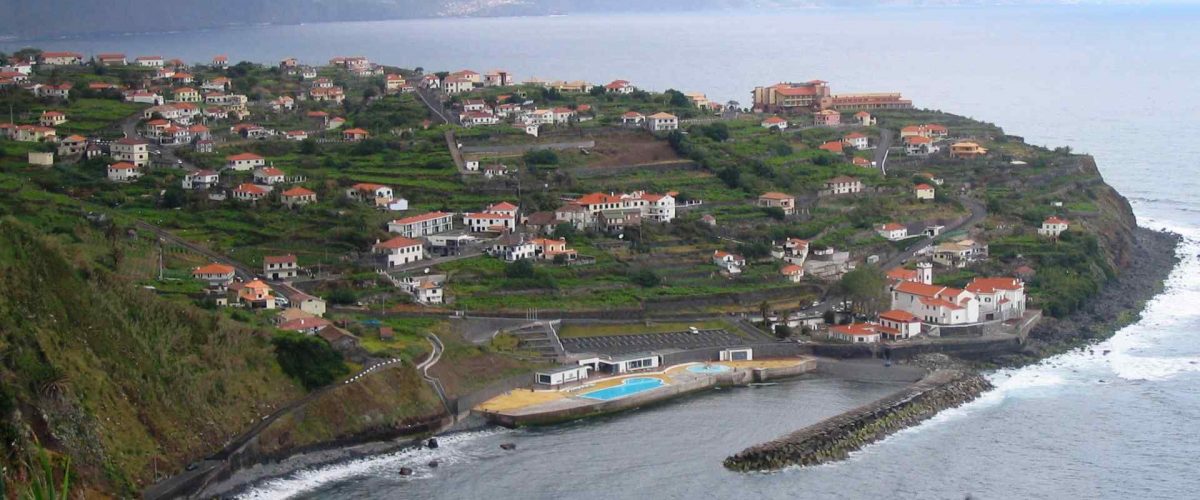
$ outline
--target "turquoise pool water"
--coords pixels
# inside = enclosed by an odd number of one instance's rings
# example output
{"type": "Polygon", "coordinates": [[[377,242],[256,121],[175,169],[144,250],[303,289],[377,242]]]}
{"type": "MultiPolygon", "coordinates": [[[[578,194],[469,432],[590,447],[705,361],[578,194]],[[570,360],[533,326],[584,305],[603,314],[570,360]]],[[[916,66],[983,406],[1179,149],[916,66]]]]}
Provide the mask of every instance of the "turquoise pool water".
{"type": "Polygon", "coordinates": [[[722,373],[732,370],[729,366],[717,364],[705,365],[699,364],[690,366],[686,369],[690,372],[697,373],[722,373]]]}
{"type": "Polygon", "coordinates": [[[614,386],[581,394],[582,397],[604,401],[617,399],[635,394],[659,387],[664,385],[663,381],[657,378],[641,377],[624,379],[621,385],[614,386]]]}

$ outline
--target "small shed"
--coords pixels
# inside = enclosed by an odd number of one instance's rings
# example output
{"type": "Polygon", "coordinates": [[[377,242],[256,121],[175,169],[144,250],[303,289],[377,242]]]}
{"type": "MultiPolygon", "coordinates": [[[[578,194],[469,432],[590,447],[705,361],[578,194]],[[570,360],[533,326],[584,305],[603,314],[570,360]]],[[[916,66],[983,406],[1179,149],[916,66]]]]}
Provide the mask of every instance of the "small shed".
{"type": "Polygon", "coordinates": [[[753,349],[748,347],[744,348],[731,348],[720,351],[719,356],[719,361],[749,361],[753,360],[753,349]]]}
{"type": "Polygon", "coordinates": [[[536,382],[541,385],[557,386],[572,382],[583,380],[588,378],[591,367],[583,365],[568,365],[536,372],[536,382]]]}

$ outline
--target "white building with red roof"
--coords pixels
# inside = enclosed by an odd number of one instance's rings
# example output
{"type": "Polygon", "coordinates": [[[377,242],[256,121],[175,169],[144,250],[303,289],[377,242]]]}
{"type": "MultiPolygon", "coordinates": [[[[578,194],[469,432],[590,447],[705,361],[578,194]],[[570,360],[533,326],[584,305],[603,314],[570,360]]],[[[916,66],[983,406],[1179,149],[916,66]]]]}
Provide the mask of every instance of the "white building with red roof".
{"type": "Polygon", "coordinates": [[[315,192],[300,186],[296,186],[286,190],[281,193],[280,198],[281,202],[286,206],[290,208],[317,202],[317,195],[315,192]]]}
{"type": "Polygon", "coordinates": [[[879,314],[879,318],[878,325],[876,329],[882,336],[886,340],[901,340],[911,338],[921,333],[921,322],[919,318],[909,312],[901,310],[890,310],[879,314]]]}
{"type": "Polygon", "coordinates": [[[847,146],[853,147],[860,150],[869,149],[869,137],[859,132],[853,132],[843,137],[843,143],[847,146]]]}
{"type": "Polygon", "coordinates": [[[285,172],[277,168],[270,166],[256,168],[253,174],[254,183],[265,185],[273,185],[285,182],[286,176],[285,172]]]}
{"type": "Polygon", "coordinates": [[[646,117],[646,124],[650,131],[655,132],[659,132],[677,130],[679,126],[679,119],[675,115],[664,112],[659,112],[646,117]]]}
{"type": "Polygon", "coordinates": [[[891,309],[906,311],[916,316],[926,323],[945,325],[954,325],[974,323],[980,321],[980,304],[975,294],[966,290],[936,285],[903,281],[891,286],[891,309]]]}
{"type": "Polygon", "coordinates": [[[713,263],[729,274],[740,274],[746,265],[746,259],[740,255],[720,250],[716,250],[712,256],[713,263]]]}
{"type": "Polygon", "coordinates": [[[377,206],[384,206],[391,202],[394,198],[394,191],[388,186],[372,183],[358,183],[347,189],[346,194],[352,200],[364,202],[371,201],[377,206]]]}
{"type": "Polygon", "coordinates": [[[914,186],[914,191],[915,195],[918,200],[934,200],[936,193],[935,188],[928,184],[922,183],[914,186]]]}
{"type": "Polygon", "coordinates": [[[618,94],[632,94],[636,89],[629,81],[623,80],[615,80],[604,86],[606,92],[618,94]]]}
{"type": "Polygon", "coordinates": [[[235,276],[235,269],[231,266],[218,263],[213,263],[199,267],[193,270],[192,275],[195,279],[205,282],[211,288],[222,288],[226,287],[232,283],[235,276]]]}
{"type": "Polygon", "coordinates": [[[409,238],[416,238],[444,232],[452,230],[454,214],[437,211],[393,220],[388,223],[388,231],[409,238]]]}
{"type": "Polygon", "coordinates": [[[513,231],[515,228],[515,216],[511,214],[487,212],[471,213],[464,216],[464,222],[471,232],[498,232],[513,231]]]}
{"type": "Polygon", "coordinates": [[[772,116],[762,120],[761,125],[763,128],[784,130],[788,128],[789,124],[786,119],[776,116],[772,116]]]}
{"type": "Polygon", "coordinates": [[[297,277],[299,269],[297,256],[291,254],[279,256],[264,256],[263,263],[263,275],[270,280],[282,280],[297,277]]]}
{"type": "Polygon", "coordinates": [[[802,281],[804,274],[804,269],[802,265],[790,264],[783,265],[780,270],[780,274],[789,281],[795,283],[802,281]]]}
{"type": "Polygon", "coordinates": [[[622,114],[622,125],[630,127],[640,127],[644,125],[646,118],[642,113],[632,111],[622,114]]]}
{"type": "Polygon", "coordinates": [[[233,195],[235,199],[244,201],[255,202],[264,198],[270,192],[269,188],[250,183],[243,183],[233,189],[233,195]]]}
{"type": "Polygon", "coordinates": [[[253,153],[245,152],[226,157],[227,163],[227,168],[239,171],[249,171],[256,168],[265,166],[265,158],[253,153]]]}
{"type": "Polygon", "coordinates": [[[852,343],[878,343],[880,340],[880,333],[877,325],[870,323],[851,323],[844,325],[835,325],[829,327],[829,337],[835,340],[852,343]]]}
{"type": "Polygon", "coordinates": [[[616,194],[592,193],[573,201],[594,215],[607,210],[619,210],[638,209],[642,218],[662,222],[669,222],[675,218],[676,212],[676,200],[671,193],[664,194],[648,193],[644,191],[635,191],[631,193],[616,194]]]}
{"type": "Polygon", "coordinates": [[[966,286],[966,290],[976,295],[979,301],[980,316],[982,321],[999,320],[1007,320],[1021,317],[1026,311],[1026,300],[1024,283],[1017,278],[1005,277],[991,277],[989,278],[975,278],[966,286]]]}
{"type": "Polygon", "coordinates": [[[907,227],[901,224],[892,222],[884,224],[877,228],[877,233],[882,237],[890,241],[897,241],[906,238],[908,235],[907,227]]]}
{"type": "Polygon", "coordinates": [[[386,268],[393,268],[424,259],[424,252],[423,243],[419,240],[403,237],[396,237],[386,241],[376,243],[372,249],[373,253],[383,256],[386,268]]]}
{"type": "Polygon", "coordinates": [[[1039,235],[1054,238],[1058,237],[1069,228],[1070,222],[1066,219],[1055,216],[1048,217],[1050,218],[1045,219],[1042,225],[1038,230],[1039,235]]]}
{"type": "Polygon", "coordinates": [[[76,52],[62,51],[64,52],[43,52],[40,56],[42,64],[51,65],[77,65],[83,63],[83,55],[76,52]]]}
{"type": "Polygon", "coordinates": [[[185,174],[182,183],[182,188],[188,190],[206,190],[215,187],[219,182],[219,175],[216,171],[210,170],[198,170],[185,174]]]}
{"type": "Polygon", "coordinates": [[[142,174],[137,166],[128,162],[118,162],[108,166],[106,171],[108,180],[115,182],[132,182],[140,178],[142,174]]]}

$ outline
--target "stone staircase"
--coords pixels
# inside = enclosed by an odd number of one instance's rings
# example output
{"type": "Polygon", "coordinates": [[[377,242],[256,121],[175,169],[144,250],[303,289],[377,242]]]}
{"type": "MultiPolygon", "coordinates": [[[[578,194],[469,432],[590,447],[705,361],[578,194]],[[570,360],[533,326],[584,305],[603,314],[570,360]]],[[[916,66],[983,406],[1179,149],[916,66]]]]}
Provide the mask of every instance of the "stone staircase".
{"type": "Polygon", "coordinates": [[[518,348],[523,351],[534,353],[540,360],[553,362],[566,354],[562,344],[557,335],[557,329],[560,322],[556,321],[537,321],[500,331],[513,336],[518,339],[518,348]]]}

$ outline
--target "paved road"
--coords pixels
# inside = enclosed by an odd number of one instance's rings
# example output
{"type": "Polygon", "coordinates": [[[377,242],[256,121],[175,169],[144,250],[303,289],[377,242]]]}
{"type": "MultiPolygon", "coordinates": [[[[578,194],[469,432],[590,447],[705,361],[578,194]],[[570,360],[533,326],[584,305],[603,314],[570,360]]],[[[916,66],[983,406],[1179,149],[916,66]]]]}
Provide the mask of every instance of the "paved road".
{"type": "Polygon", "coordinates": [[[884,128],[881,129],[880,140],[876,148],[874,159],[875,166],[881,170],[886,176],[886,162],[893,138],[893,133],[890,129],[884,128]]]}
{"type": "Polygon", "coordinates": [[[462,152],[467,153],[502,154],[521,154],[533,150],[548,150],[589,149],[595,147],[595,140],[581,140],[579,141],[569,141],[549,143],[535,144],[501,145],[489,146],[465,146],[461,148],[462,152]]]}
{"type": "Polygon", "coordinates": [[[438,91],[428,89],[418,88],[416,91],[417,96],[430,111],[436,122],[452,124],[458,124],[458,117],[443,107],[438,91]]]}

